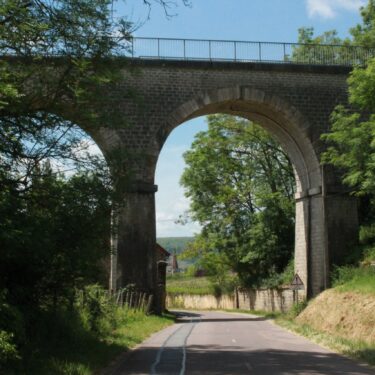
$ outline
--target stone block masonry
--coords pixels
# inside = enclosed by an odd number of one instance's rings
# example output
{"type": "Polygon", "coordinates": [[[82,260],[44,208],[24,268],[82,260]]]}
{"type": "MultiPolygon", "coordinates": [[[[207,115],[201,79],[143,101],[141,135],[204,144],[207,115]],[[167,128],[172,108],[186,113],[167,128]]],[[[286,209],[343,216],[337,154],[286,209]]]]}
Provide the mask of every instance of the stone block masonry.
{"type": "MultiPolygon", "coordinates": [[[[282,64],[185,61],[131,60],[129,69],[123,71],[124,80],[102,90],[106,101],[107,109],[126,120],[126,126],[112,129],[111,124],[106,124],[92,135],[107,156],[114,150],[124,156],[123,170],[131,176],[132,182],[123,194],[123,207],[119,212],[115,257],[111,288],[115,289],[130,283],[135,284],[142,290],[149,293],[156,292],[155,235],[154,179],[156,164],[162,147],[172,130],[189,119],[210,114],[223,113],[239,116],[256,122],[271,133],[282,145],[294,166],[297,186],[295,263],[296,269],[306,286],[306,296],[314,296],[327,287],[329,283],[328,273],[331,264],[337,264],[350,249],[357,236],[356,202],[341,188],[338,171],[321,165],[320,156],[325,147],[320,135],[329,130],[329,116],[336,105],[347,103],[347,79],[350,69],[346,67],[296,65],[289,63],[282,64]],[[128,96],[129,88],[136,94],[132,97],[128,96]]],[[[86,129],[90,132],[89,124],[78,124],[86,129]]]]}

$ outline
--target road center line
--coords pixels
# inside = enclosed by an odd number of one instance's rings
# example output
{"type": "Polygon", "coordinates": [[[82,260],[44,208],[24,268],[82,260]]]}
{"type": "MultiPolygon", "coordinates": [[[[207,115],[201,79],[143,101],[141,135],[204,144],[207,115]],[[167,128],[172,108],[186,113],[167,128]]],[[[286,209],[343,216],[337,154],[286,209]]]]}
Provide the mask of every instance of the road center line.
{"type": "Polygon", "coordinates": [[[251,371],[252,369],[253,371],[253,368],[250,363],[246,362],[245,365],[247,369],[251,371]]]}
{"type": "Polygon", "coordinates": [[[156,358],[151,367],[150,372],[151,375],[157,375],[156,368],[157,366],[160,362],[162,354],[165,348],[165,347],[170,339],[181,330],[182,330],[185,325],[185,324],[182,325],[176,330],[165,340],[160,348],[159,349],[156,358]]]}
{"type": "Polygon", "coordinates": [[[186,368],[186,347],[187,341],[191,333],[195,326],[200,320],[195,320],[193,324],[193,319],[191,319],[189,323],[184,323],[167,338],[159,349],[154,362],[152,364],[150,370],[150,375],[157,375],[157,367],[161,361],[162,355],[167,345],[179,332],[185,328],[187,324],[192,324],[186,335],[183,343],[181,347],[182,349],[182,354],[181,369],[178,375],[184,375],[186,368]]]}
{"type": "MultiPolygon", "coordinates": [[[[186,349],[187,341],[190,335],[194,328],[200,320],[200,319],[196,321],[195,321],[194,325],[193,323],[188,333],[185,338],[182,349],[183,353],[183,356],[181,366],[181,370],[179,375],[184,375],[186,370],[186,349]]],[[[190,321],[193,322],[193,320],[190,321]]]]}

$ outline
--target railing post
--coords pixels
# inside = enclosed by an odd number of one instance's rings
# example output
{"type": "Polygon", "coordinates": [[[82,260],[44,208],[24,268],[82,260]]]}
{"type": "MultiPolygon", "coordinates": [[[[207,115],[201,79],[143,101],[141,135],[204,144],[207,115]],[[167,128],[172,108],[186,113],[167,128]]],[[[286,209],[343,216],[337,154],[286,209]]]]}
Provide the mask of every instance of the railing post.
{"type": "MultiPolygon", "coordinates": [[[[315,46],[316,45],[312,46],[312,53],[313,51],[312,55],[313,59],[313,64],[316,60],[316,50],[315,46]]],[[[311,63],[311,61],[308,61],[308,63],[311,63]]],[[[324,64],[324,61],[323,62],[324,64]]]]}
{"type": "MultiPolygon", "coordinates": [[[[170,53],[168,49],[168,45],[163,46],[164,41],[172,41],[172,43],[178,43],[177,48],[183,47],[183,56],[179,53],[172,58],[189,59],[189,52],[186,48],[191,48],[194,56],[194,48],[195,44],[201,45],[203,42],[206,49],[208,43],[208,55],[197,55],[197,59],[202,59],[212,61],[223,59],[229,59],[234,62],[241,61],[241,55],[244,61],[250,61],[289,62],[287,53],[293,54],[294,48],[301,48],[294,62],[317,65],[335,64],[338,65],[351,65],[365,62],[369,58],[375,55],[375,50],[359,47],[361,46],[329,45],[323,45],[288,43],[248,42],[232,41],[198,40],[195,39],[191,40],[192,45],[189,47],[189,39],[139,38],[141,44],[143,42],[150,43],[152,49],[156,41],[158,51],[150,54],[159,59],[167,58],[170,53]],[[263,43],[267,46],[276,47],[277,51],[276,57],[272,55],[265,54],[264,61],[262,56],[263,43]],[[222,52],[221,47],[228,48],[233,48],[233,54],[231,58],[229,50],[222,52]],[[258,61],[256,58],[254,50],[258,43],[258,61]],[[247,52],[247,45],[251,43],[251,51],[247,52]],[[280,48],[283,54],[283,59],[277,52],[280,48]],[[244,43],[242,49],[244,49],[241,54],[241,43],[244,43]],[[213,47],[218,48],[218,51],[216,51],[213,47]],[[233,47],[229,47],[231,43],[233,47]],[[162,53],[161,48],[164,48],[162,53]]],[[[132,37],[126,39],[126,56],[131,56],[131,58],[141,58],[142,52],[136,51],[136,48],[144,48],[137,46],[138,38],[132,37]]]]}

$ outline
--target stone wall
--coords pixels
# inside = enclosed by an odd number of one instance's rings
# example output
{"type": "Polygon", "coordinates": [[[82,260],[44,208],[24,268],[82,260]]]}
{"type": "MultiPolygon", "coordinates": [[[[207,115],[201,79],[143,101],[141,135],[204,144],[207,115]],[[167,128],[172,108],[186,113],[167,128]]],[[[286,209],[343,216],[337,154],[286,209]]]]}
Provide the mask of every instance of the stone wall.
{"type": "MultiPolygon", "coordinates": [[[[271,312],[277,311],[284,312],[288,311],[293,306],[294,302],[297,302],[297,295],[296,292],[288,288],[282,288],[278,289],[270,289],[248,290],[239,291],[237,294],[237,307],[242,310],[266,311],[271,312]]],[[[299,293],[298,298],[300,301],[303,293],[299,293]]]]}
{"type": "Polygon", "coordinates": [[[216,297],[213,295],[198,295],[176,294],[168,294],[166,299],[166,303],[167,309],[172,308],[177,308],[199,310],[222,309],[236,309],[236,301],[234,295],[224,295],[220,297],[216,297]]]}
{"type": "Polygon", "coordinates": [[[236,309],[273,312],[276,311],[285,312],[289,310],[297,300],[301,300],[303,296],[302,292],[298,294],[288,288],[281,288],[279,289],[241,290],[232,295],[224,295],[220,297],[216,297],[212,295],[195,295],[173,294],[168,294],[166,301],[167,308],[175,308],[203,310],[214,309],[236,309]]]}

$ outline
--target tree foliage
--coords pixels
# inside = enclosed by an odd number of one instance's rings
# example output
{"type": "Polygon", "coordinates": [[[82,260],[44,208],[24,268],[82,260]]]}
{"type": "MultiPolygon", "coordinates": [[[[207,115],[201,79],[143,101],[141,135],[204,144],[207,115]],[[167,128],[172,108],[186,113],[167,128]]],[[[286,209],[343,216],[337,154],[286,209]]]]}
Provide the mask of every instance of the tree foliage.
{"type": "Polygon", "coordinates": [[[33,174],[29,188],[20,195],[15,195],[12,190],[1,190],[0,195],[0,214],[4,219],[0,225],[0,288],[9,291],[8,296],[9,300],[16,305],[36,307],[40,305],[51,305],[71,298],[75,288],[81,287],[87,283],[100,281],[105,283],[105,277],[100,261],[109,256],[110,210],[110,186],[106,185],[100,177],[92,173],[77,174],[68,179],[54,173],[47,165],[41,174],[33,174]]]}
{"type": "Polygon", "coordinates": [[[27,187],[28,179],[41,162],[49,158],[76,159],[83,136],[74,123],[81,125],[88,123],[93,128],[103,121],[103,113],[97,99],[103,85],[117,80],[119,70],[114,68],[114,61],[111,56],[126,49],[126,42],[132,25],[123,18],[114,20],[111,16],[111,0],[82,1],[28,1],[8,0],[0,3],[0,53],[3,57],[0,63],[0,141],[1,148],[0,176],[4,178],[3,183],[27,187]]]}
{"type": "Polygon", "coordinates": [[[352,43],[358,45],[369,48],[375,48],[375,0],[368,0],[367,5],[361,8],[362,24],[359,24],[349,30],[353,38],[352,43]]]}
{"type": "MultiPolygon", "coordinates": [[[[7,367],[15,371],[13,365],[3,363],[18,359],[18,349],[25,355],[25,345],[36,334],[33,330],[41,313],[72,308],[74,291],[94,282],[105,282],[106,275],[102,263],[109,255],[110,213],[114,198],[107,167],[102,158],[85,155],[89,146],[87,134],[77,126],[93,131],[100,126],[123,126],[126,119],[117,117],[103,94],[104,87],[116,83],[121,76],[120,68],[126,67],[126,61],[115,57],[127,53],[133,25],[126,17],[112,17],[113,0],[0,0],[0,251],[0,373],[7,367]],[[56,172],[62,169],[69,169],[67,176],[56,172]]],[[[139,0],[139,4],[148,7],[155,3],[167,8],[173,3],[162,0],[139,0]]],[[[30,345],[28,354],[37,352],[38,348],[30,345]]],[[[115,161],[111,160],[113,169],[115,161]]]]}
{"type": "MultiPolygon", "coordinates": [[[[208,116],[208,131],[198,133],[190,151],[186,152],[184,156],[187,166],[180,181],[186,190],[186,196],[191,199],[190,214],[192,218],[200,223],[203,229],[190,250],[190,256],[195,254],[201,258],[202,264],[216,264],[216,269],[221,264],[225,264],[228,270],[234,271],[238,274],[242,284],[253,285],[259,284],[273,272],[281,272],[289,261],[293,250],[294,232],[294,208],[293,204],[294,186],[293,170],[286,155],[277,143],[263,130],[249,121],[225,115],[208,116]],[[211,260],[220,257],[221,262],[211,260]]],[[[225,277],[222,271],[213,273],[225,277]]]]}
{"type": "Polygon", "coordinates": [[[298,41],[299,45],[294,46],[290,57],[290,61],[299,63],[339,65],[341,64],[346,65],[349,63],[356,64],[363,63],[367,57],[366,49],[358,48],[353,44],[349,38],[343,39],[339,37],[336,30],[327,31],[320,35],[316,36],[314,34],[314,28],[310,27],[303,27],[298,30],[298,41]]]}
{"type": "MultiPolygon", "coordinates": [[[[107,100],[108,95],[103,95],[104,86],[116,82],[121,77],[120,69],[126,67],[126,60],[115,58],[119,55],[127,55],[134,26],[126,17],[113,17],[113,0],[7,0],[0,3],[0,55],[3,56],[0,62],[0,141],[1,149],[0,170],[10,171],[5,182],[27,185],[27,179],[41,161],[50,158],[76,159],[77,150],[81,144],[82,135],[74,124],[88,128],[93,132],[99,126],[123,126],[126,122],[123,116],[116,116],[113,110],[113,104],[107,100]],[[16,170],[17,174],[15,181],[10,180],[16,170]]],[[[148,7],[157,4],[163,7],[168,15],[174,2],[159,0],[139,0],[139,4],[148,7]]],[[[188,0],[183,0],[183,4],[188,4],[188,0]]]]}
{"type": "MultiPolygon", "coordinates": [[[[360,197],[361,209],[361,219],[362,223],[371,225],[374,220],[374,216],[375,158],[375,118],[373,114],[375,110],[374,94],[375,90],[375,59],[370,59],[365,66],[354,68],[348,80],[349,88],[349,108],[341,105],[336,108],[331,117],[332,126],[331,131],[323,136],[329,147],[323,156],[323,161],[334,165],[343,171],[343,182],[351,188],[356,195],[360,197]]],[[[375,2],[371,0],[361,11],[363,22],[350,30],[353,37],[352,44],[363,45],[370,48],[375,48],[375,7],[375,2]]]]}
{"type": "MultiPolygon", "coordinates": [[[[336,107],[331,116],[331,130],[322,136],[327,145],[327,150],[322,156],[322,162],[334,165],[342,172],[342,180],[358,198],[361,229],[360,236],[362,243],[367,246],[373,246],[375,242],[374,220],[375,216],[375,198],[374,194],[375,182],[375,119],[374,115],[375,105],[374,97],[375,89],[375,59],[363,59],[360,66],[356,66],[351,73],[348,80],[349,90],[349,106],[340,105],[336,107]]],[[[362,23],[354,27],[350,31],[352,38],[341,41],[336,38],[338,33],[334,32],[325,33],[325,36],[313,39],[313,29],[305,29],[305,33],[299,33],[308,42],[327,43],[344,43],[353,46],[360,46],[373,49],[375,45],[375,0],[369,0],[366,6],[361,9],[362,23]],[[327,40],[327,35],[332,37],[327,40]]],[[[352,260],[357,257],[361,257],[360,251],[352,260]]]]}

